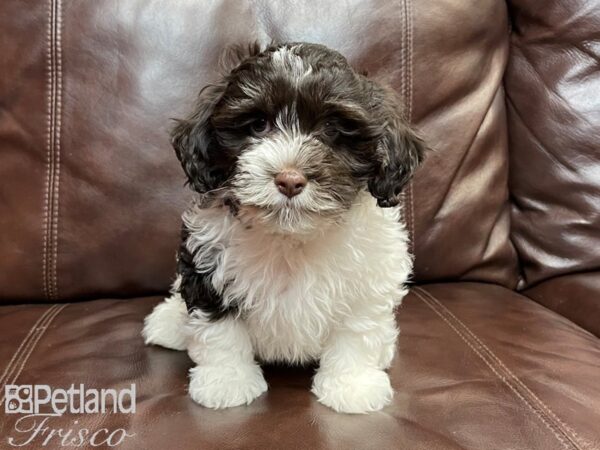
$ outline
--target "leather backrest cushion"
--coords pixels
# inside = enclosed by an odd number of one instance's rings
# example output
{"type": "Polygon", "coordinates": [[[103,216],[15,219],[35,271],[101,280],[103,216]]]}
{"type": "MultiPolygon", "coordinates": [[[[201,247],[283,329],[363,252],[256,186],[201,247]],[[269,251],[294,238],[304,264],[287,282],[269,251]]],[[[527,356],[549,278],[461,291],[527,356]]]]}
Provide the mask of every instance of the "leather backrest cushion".
{"type": "Polygon", "coordinates": [[[511,154],[510,158],[511,170],[510,185],[513,201],[512,215],[513,225],[512,237],[522,261],[524,274],[523,287],[534,285],[546,280],[573,273],[588,273],[600,270],[600,107],[600,43],[600,3],[576,0],[550,3],[543,8],[534,0],[515,0],[510,4],[514,27],[511,44],[511,57],[507,69],[506,84],[511,154]]]}
{"type": "Polygon", "coordinates": [[[189,109],[199,88],[217,78],[217,57],[225,45],[253,40],[303,40],[323,43],[341,51],[356,65],[395,88],[406,102],[406,112],[433,150],[405,195],[407,225],[413,234],[416,257],[415,280],[466,279],[516,285],[516,256],[509,239],[506,126],[502,77],[508,52],[508,27],[505,3],[498,0],[363,1],[278,2],[103,0],[83,2],[3,0],[0,4],[0,256],[0,297],[5,301],[36,301],[104,296],[128,296],[164,291],[173,278],[175,252],[179,235],[179,216],[189,198],[181,169],[168,142],[169,118],[183,116],[189,109]]]}

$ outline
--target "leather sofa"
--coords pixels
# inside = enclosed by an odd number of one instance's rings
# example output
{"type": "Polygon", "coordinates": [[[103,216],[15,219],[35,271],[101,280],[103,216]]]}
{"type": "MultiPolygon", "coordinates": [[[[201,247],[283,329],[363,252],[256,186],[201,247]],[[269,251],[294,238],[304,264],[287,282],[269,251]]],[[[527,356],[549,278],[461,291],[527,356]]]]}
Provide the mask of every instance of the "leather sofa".
{"type": "Polygon", "coordinates": [[[136,413],[66,414],[49,419],[46,430],[21,448],[61,448],[58,433],[44,443],[51,430],[127,431],[118,449],[302,449],[600,449],[600,2],[596,0],[504,0],[199,1],[171,2],[152,0],[3,0],[0,4],[0,435],[0,449],[23,443],[32,434],[17,414],[6,412],[5,385],[85,386],[120,389],[136,384],[136,413]],[[144,346],[140,334],[143,318],[164,295],[174,274],[180,215],[190,196],[168,140],[169,119],[188,112],[197,91],[217,76],[216,61],[224,45],[254,39],[303,40],[323,43],[340,50],[357,66],[396,89],[406,105],[406,114],[433,150],[404,194],[404,212],[415,256],[414,284],[397,313],[401,332],[396,359],[390,372],[395,391],[394,403],[377,414],[340,415],[319,404],[309,391],[314,368],[265,367],[269,391],[249,406],[214,412],[194,404],[186,394],[187,370],[192,364],[185,353],[144,346]]]}

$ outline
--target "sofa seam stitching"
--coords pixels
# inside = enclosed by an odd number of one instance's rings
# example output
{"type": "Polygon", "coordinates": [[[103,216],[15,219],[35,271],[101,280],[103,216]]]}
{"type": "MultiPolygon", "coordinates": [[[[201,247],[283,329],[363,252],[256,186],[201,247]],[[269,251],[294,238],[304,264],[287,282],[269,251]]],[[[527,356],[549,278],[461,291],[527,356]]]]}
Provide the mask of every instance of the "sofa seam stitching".
{"type": "MultiPolygon", "coordinates": [[[[400,92],[402,97],[404,118],[410,125],[412,114],[412,60],[413,56],[412,41],[412,4],[411,0],[402,0],[400,9],[402,30],[401,31],[401,65],[402,75],[400,92]]],[[[413,180],[411,179],[408,183],[402,194],[403,212],[409,237],[409,252],[414,254],[414,237],[415,233],[414,224],[413,180]]]]}
{"type": "MultiPolygon", "coordinates": [[[[44,319],[35,329],[32,339],[28,343],[20,358],[20,366],[10,382],[7,379],[4,383],[4,386],[15,383],[25,367],[27,362],[37,345],[48,328],[58,314],[68,306],[68,304],[64,304],[60,305],[56,304],[51,308],[52,312],[46,315],[44,319]]],[[[0,406],[4,403],[5,399],[5,388],[0,399],[0,406]]],[[[17,367],[16,363],[13,367],[17,367]]]]}
{"type": "Polygon", "coordinates": [[[22,360],[21,364],[17,373],[13,379],[13,383],[18,379],[31,355],[37,346],[38,343],[41,339],[55,318],[59,315],[61,311],[65,309],[69,304],[66,303],[58,306],[51,316],[49,315],[43,326],[40,327],[40,331],[37,335],[35,339],[29,347],[26,357],[22,360]]]}
{"type": "Polygon", "coordinates": [[[576,448],[568,443],[552,426],[531,403],[524,398],[522,394],[518,392],[514,386],[509,382],[505,378],[491,362],[486,359],[467,337],[439,310],[437,309],[435,305],[422,296],[419,292],[415,290],[415,295],[420,299],[442,319],[467,345],[491,370],[517,397],[523,401],[552,433],[555,437],[562,445],[565,449],[576,448]]]}
{"type": "MultiPolygon", "coordinates": [[[[407,62],[407,67],[406,71],[408,79],[407,86],[407,119],[409,125],[412,120],[412,114],[413,76],[412,71],[413,49],[413,31],[412,2],[411,0],[406,0],[407,34],[407,42],[406,44],[408,53],[407,62]]],[[[408,191],[410,210],[410,237],[410,241],[409,246],[411,253],[414,253],[415,226],[414,213],[414,188],[413,179],[409,179],[408,191]]]]}
{"type": "Polygon", "coordinates": [[[43,235],[42,258],[42,285],[44,298],[51,299],[49,283],[48,260],[49,230],[50,200],[51,183],[53,168],[53,159],[52,155],[54,134],[53,125],[54,73],[54,61],[52,56],[53,10],[53,1],[49,0],[47,17],[48,23],[46,32],[47,46],[46,50],[47,88],[47,123],[46,154],[46,177],[44,197],[43,216],[43,235]]]}
{"type": "MultiPolygon", "coordinates": [[[[69,305],[67,304],[58,305],[58,303],[53,310],[36,329],[34,336],[23,353],[23,357],[20,360],[19,368],[15,375],[12,378],[11,382],[6,382],[5,385],[14,384],[22,372],[33,351],[36,347],[42,336],[43,336],[50,325],[59,313],[69,305]]],[[[0,407],[5,400],[5,392],[3,392],[0,401],[0,407]]]]}
{"type": "Polygon", "coordinates": [[[457,317],[437,299],[430,293],[424,290],[420,289],[424,294],[428,296],[442,308],[464,328],[467,333],[471,335],[474,340],[485,349],[491,358],[495,360],[498,365],[503,368],[516,383],[524,390],[528,393],[532,400],[538,403],[547,414],[559,425],[564,429],[565,434],[571,434],[570,439],[574,441],[585,448],[592,446],[585,439],[580,437],[573,429],[561,420],[551,408],[547,405],[526,385],[511,371],[499,357],[493,353],[491,349],[484,343],[457,317]]]}
{"type": "Polygon", "coordinates": [[[60,175],[61,171],[60,165],[61,157],[61,138],[62,116],[62,17],[62,0],[56,0],[56,43],[57,75],[56,104],[56,126],[55,131],[56,135],[55,140],[56,145],[55,160],[55,176],[54,191],[53,220],[52,224],[53,244],[52,275],[53,273],[53,291],[55,299],[59,297],[58,290],[58,273],[57,269],[58,259],[58,238],[59,216],[60,175]]]}
{"type": "Polygon", "coordinates": [[[4,385],[6,380],[11,376],[13,369],[14,365],[19,363],[23,353],[23,348],[29,345],[29,341],[36,330],[48,314],[54,309],[55,309],[56,305],[52,305],[44,311],[30,328],[28,333],[23,339],[15,351],[2,375],[0,377],[0,385],[4,385]]]}
{"type": "Polygon", "coordinates": [[[407,63],[408,67],[407,71],[408,81],[407,88],[408,118],[409,124],[412,120],[413,98],[413,4],[412,0],[407,0],[407,48],[408,54],[407,63]]]}
{"type": "Polygon", "coordinates": [[[572,431],[554,415],[550,409],[525,385],[507,367],[466,325],[438,300],[430,293],[421,288],[417,287],[415,290],[415,294],[445,321],[461,338],[480,358],[505,385],[509,387],[514,394],[525,403],[564,446],[572,448],[581,449],[580,445],[587,448],[588,444],[582,444],[579,440],[575,438],[576,434],[569,435],[568,431],[572,431]],[[457,329],[451,322],[444,312],[461,326],[468,335],[467,337],[457,329]],[[469,335],[482,349],[478,351],[473,343],[469,341],[469,335]],[[524,389],[532,398],[528,399],[525,395],[518,390],[517,387],[524,389]],[[502,369],[508,373],[508,377],[498,372],[502,369]],[[530,400],[537,400],[538,406],[537,408],[530,400]],[[429,302],[423,295],[430,298],[429,302]],[[499,366],[495,368],[494,362],[499,366]],[[483,353],[487,354],[487,359],[486,357],[483,353]]]}

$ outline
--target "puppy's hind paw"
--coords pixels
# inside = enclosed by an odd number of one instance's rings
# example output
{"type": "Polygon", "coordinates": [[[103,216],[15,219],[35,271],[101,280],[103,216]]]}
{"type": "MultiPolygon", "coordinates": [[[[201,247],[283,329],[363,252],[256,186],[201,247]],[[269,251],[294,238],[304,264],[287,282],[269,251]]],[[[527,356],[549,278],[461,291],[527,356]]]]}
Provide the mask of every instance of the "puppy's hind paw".
{"type": "Polygon", "coordinates": [[[188,319],[187,309],[185,303],[179,295],[175,294],[159,304],[154,309],[145,319],[142,334],[145,343],[159,345],[166,348],[182,351],[187,349],[188,333],[187,335],[186,326],[188,319]]]}
{"type": "Polygon", "coordinates": [[[388,375],[382,370],[367,368],[359,371],[339,374],[318,372],[314,379],[312,391],[317,397],[318,401],[338,412],[358,414],[381,410],[385,406],[390,403],[393,397],[393,392],[388,375]]]}

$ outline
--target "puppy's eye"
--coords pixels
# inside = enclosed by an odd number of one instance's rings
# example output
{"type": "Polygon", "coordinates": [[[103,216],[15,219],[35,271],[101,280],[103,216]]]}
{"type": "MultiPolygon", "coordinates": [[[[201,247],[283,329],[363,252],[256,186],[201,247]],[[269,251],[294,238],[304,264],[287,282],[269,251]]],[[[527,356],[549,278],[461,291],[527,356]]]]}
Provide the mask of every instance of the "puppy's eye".
{"type": "Polygon", "coordinates": [[[338,128],[335,123],[331,122],[325,122],[323,132],[324,136],[328,138],[329,139],[333,140],[337,138],[339,134],[339,132],[338,128]]]}
{"type": "Polygon", "coordinates": [[[251,122],[249,127],[252,134],[257,137],[261,137],[267,134],[271,129],[271,125],[267,118],[263,117],[260,117],[255,120],[251,122]]]}

